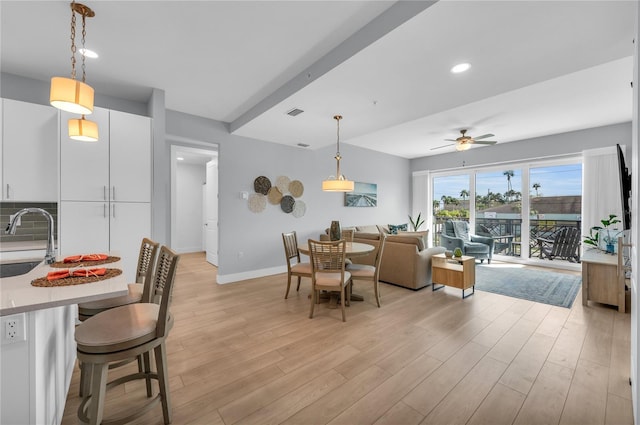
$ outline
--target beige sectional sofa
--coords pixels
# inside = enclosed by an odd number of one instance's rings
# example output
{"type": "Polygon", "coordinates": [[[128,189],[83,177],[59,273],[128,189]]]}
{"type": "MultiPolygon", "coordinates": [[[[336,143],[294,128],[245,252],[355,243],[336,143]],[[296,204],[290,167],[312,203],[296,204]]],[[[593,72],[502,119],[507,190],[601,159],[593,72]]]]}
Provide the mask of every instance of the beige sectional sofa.
{"type": "MultiPolygon", "coordinates": [[[[428,231],[420,232],[401,232],[396,235],[389,234],[388,226],[383,226],[371,225],[367,226],[355,226],[354,241],[373,245],[377,248],[370,255],[351,258],[354,263],[373,265],[377,250],[380,244],[380,232],[386,232],[387,236],[381,265],[380,276],[381,281],[405,287],[410,289],[417,290],[432,284],[431,271],[431,257],[435,254],[446,252],[444,247],[427,248],[428,231]]],[[[321,239],[327,239],[329,235],[325,234],[321,239]]]]}

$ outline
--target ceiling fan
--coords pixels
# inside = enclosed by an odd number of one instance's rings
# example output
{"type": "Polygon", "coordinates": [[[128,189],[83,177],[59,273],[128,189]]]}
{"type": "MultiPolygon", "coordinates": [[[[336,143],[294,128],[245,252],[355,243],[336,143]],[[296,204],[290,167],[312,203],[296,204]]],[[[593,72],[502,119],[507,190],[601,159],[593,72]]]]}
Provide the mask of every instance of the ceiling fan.
{"type": "Polygon", "coordinates": [[[486,134],[476,137],[467,136],[466,134],[467,130],[465,129],[460,130],[462,135],[456,139],[445,139],[445,141],[457,142],[453,144],[449,144],[433,148],[430,150],[434,150],[454,145],[456,146],[456,150],[460,151],[464,151],[470,148],[472,144],[483,145],[493,145],[497,143],[497,141],[493,141],[481,140],[487,138],[494,137],[494,134],[486,134]]]}

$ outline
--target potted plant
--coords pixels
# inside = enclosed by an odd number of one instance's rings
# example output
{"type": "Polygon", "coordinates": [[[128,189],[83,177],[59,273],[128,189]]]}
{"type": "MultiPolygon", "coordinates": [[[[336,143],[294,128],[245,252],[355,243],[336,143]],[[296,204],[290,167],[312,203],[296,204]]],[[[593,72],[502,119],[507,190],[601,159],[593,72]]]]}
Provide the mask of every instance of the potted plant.
{"type": "Polygon", "coordinates": [[[616,214],[610,214],[608,219],[604,219],[600,220],[603,226],[595,226],[591,227],[589,234],[583,241],[585,244],[593,246],[597,248],[599,247],[599,235],[603,229],[607,232],[603,235],[603,240],[605,243],[606,252],[613,254],[615,250],[614,244],[615,238],[611,236],[609,225],[610,226],[621,222],[619,221],[616,214]]]}
{"type": "Polygon", "coordinates": [[[418,231],[422,224],[424,224],[424,219],[421,218],[421,214],[420,212],[415,220],[409,215],[409,220],[413,229],[413,231],[418,231]]]}

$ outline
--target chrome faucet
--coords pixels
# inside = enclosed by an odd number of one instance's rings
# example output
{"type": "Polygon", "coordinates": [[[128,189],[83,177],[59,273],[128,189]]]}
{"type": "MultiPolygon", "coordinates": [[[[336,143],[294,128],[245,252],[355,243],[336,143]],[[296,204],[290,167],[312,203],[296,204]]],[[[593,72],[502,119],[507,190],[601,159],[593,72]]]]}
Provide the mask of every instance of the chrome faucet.
{"type": "Polygon", "coordinates": [[[38,213],[44,215],[48,221],[48,232],[47,247],[45,257],[45,264],[54,264],[56,256],[54,246],[54,220],[51,214],[46,210],[39,208],[23,208],[16,213],[6,228],[5,233],[13,235],[15,234],[19,219],[23,215],[30,213],[38,213]]]}

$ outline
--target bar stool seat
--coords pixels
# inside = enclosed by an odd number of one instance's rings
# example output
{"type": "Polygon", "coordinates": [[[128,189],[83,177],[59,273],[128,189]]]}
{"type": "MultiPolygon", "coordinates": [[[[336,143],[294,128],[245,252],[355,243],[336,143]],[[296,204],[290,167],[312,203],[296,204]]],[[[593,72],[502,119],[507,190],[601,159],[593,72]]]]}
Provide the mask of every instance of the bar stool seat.
{"type": "Polygon", "coordinates": [[[77,357],[81,365],[82,375],[88,378],[81,382],[83,397],[78,409],[78,418],[81,423],[98,424],[120,424],[128,422],[141,416],[157,404],[161,403],[165,425],[171,423],[171,412],[168,382],[167,357],[165,341],[173,324],[173,317],[169,312],[169,308],[177,264],[179,256],[168,248],[162,246],[151,284],[146,286],[143,300],[158,298],[160,303],[142,302],[125,305],[106,310],[87,319],[76,328],[75,339],[77,346],[77,357]],[[151,399],[128,415],[108,418],[103,420],[106,391],[115,386],[137,379],[147,380],[147,396],[151,399]],[[143,356],[145,360],[138,371],[107,382],[109,366],[143,356]],[[152,398],[150,379],[158,380],[159,393],[152,398]],[[153,350],[157,371],[152,371],[149,359],[153,350]]]}

